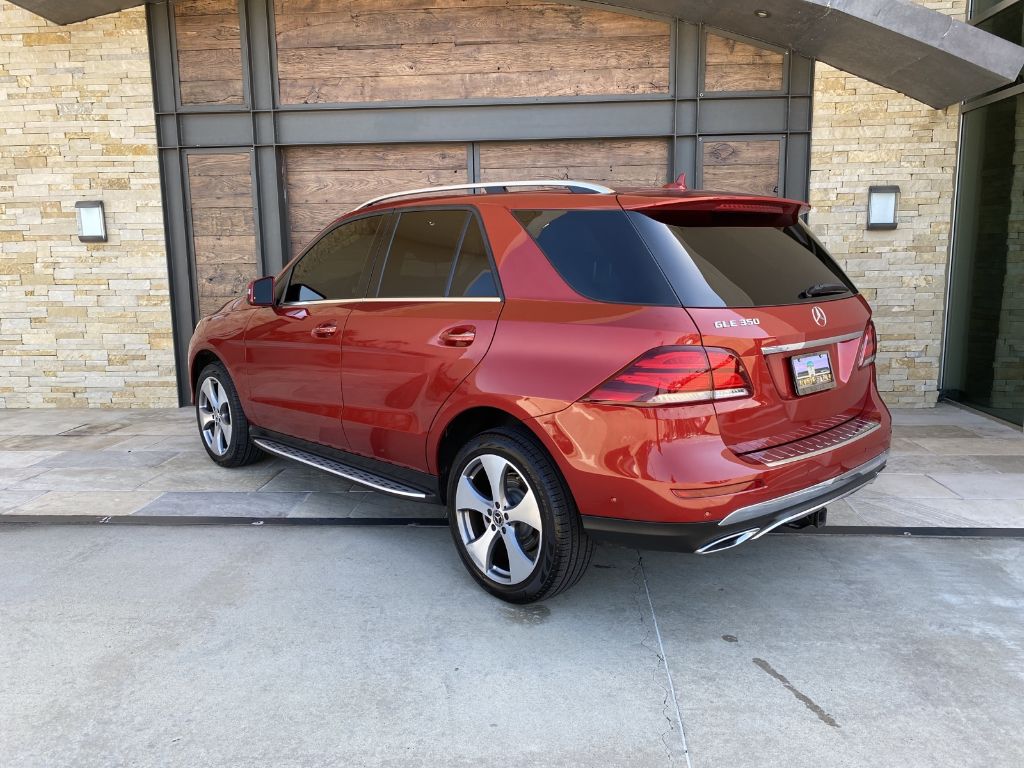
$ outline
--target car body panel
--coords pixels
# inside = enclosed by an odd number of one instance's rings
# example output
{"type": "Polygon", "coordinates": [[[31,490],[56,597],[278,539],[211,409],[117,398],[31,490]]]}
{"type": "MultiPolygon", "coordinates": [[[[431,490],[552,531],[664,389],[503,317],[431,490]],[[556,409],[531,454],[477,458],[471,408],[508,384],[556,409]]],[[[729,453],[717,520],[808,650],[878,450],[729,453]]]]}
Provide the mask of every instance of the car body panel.
{"type": "Polygon", "coordinates": [[[342,414],[351,451],[424,471],[427,467],[425,449],[428,431],[443,403],[485,356],[502,310],[501,300],[387,301],[352,302],[342,342],[341,371],[344,404],[342,414]],[[441,337],[447,330],[472,330],[475,339],[467,346],[447,346],[441,337]]]}

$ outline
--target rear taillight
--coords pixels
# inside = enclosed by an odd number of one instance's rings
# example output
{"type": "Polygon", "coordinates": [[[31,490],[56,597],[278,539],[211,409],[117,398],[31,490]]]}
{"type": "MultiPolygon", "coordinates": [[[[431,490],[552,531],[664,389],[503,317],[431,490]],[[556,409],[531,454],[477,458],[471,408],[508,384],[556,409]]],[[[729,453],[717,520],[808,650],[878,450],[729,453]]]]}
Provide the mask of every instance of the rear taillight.
{"type": "Polygon", "coordinates": [[[750,380],[739,357],[729,350],[694,346],[659,347],[645,354],[591,392],[585,399],[594,402],[640,405],[660,405],[689,404],[751,396],[753,392],[750,380]]]}
{"type": "Polygon", "coordinates": [[[858,358],[858,367],[863,367],[871,364],[875,361],[877,350],[877,339],[875,329],[873,322],[869,321],[861,341],[859,357],[858,358]]]}

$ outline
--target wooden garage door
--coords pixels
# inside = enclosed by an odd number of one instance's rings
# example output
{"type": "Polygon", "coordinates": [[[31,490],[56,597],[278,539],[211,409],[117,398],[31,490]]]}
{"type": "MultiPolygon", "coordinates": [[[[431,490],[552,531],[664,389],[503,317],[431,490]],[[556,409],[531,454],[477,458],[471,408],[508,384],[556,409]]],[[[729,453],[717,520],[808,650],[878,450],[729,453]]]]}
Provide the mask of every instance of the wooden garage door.
{"type": "Polygon", "coordinates": [[[403,144],[289,148],[285,152],[286,188],[292,255],[296,254],[324,227],[340,215],[371,197],[412,188],[468,182],[468,161],[466,144],[403,144]]]}
{"type": "Polygon", "coordinates": [[[600,183],[614,188],[661,186],[667,182],[669,170],[669,142],[665,139],[602,139],[598,140],[572,140],[505,142],[483,143],[479,145],[480,181],[492,181],[522,179],[569,179],[600,183]]]}

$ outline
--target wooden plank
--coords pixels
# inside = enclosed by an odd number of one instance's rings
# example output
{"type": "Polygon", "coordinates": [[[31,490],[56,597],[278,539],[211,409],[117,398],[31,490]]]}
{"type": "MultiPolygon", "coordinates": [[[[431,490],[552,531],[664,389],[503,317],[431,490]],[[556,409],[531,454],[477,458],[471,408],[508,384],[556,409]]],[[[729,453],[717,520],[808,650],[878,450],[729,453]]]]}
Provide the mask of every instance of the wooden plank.
{"type": "Polygon", "coordinates": [[[383,2],[379,0],[275,0],[275,16],[302,14],[318,14],[330,12],[342,12],[357,14],[380,10],[385,7],[390,10],[437,10],[455,8],[536,7],[555,6],[559,4],[534,0],[387,0],[383,2]]]}
{"type": "Polygon", "coordinates": [[[240,27],[238,14],[231,16],[189,16],[178,18],[175,23],[177,49],[181,51],[186,50],[240,49],[240,27]]]}
{"type": "Polygon", "coordinates": [[[174,0],[174,7],[175,16],[226,15],[237,14],[238,10],[237,0],[174,0]]]}
{"type": "Polygon", "coordinates": [[[294,204],[306,203],[342,205],[361,202],[372,197],[409,188],[454,184],[466,181],[467,170],[456,170],[407,171],[403,170],[379,171],[369,174],[359,171],[330,171],[317,174],[307,172],[289,173],[288,184],[289,189],[288,196],[290,202],[294,204]]]}
{"type": "Polygon", "coordinates": [[[538,166],[503,168],[498,167],[481,169],[481,181],[493,181],[512,180],[520,178],[557,179],[584,181],[601,184],[614,188],[651,187],[664,185],[667,181],[668,170],[666,165],[658,164],[641,166],[538,166]]]}
{"type": "Polygon", "coordinates": [[[255,233],[254,216],[252,207],[244,208],[195,207],[192,211],[192,231],[195,236],[241,235],[255,233]]]}
{"type": "Polygon", "coordinates": [[[779,140],[728,140],[716,141],[707,137],[703,143],[703,159],[705,168],[710,166],[733,165],[769,164],[778,165],[781,147],[779,140]]]}
{"type": "Polygon", "coordinates": [[[666,93],[668,88],[668,71],[664,67],[638,70],[609,70],[567,71],[555,70],[527,73],[456,74],[397,77],[355,77],[342,80],[282,80],[280,86],[282,101],[286,103],[339,103],[433,99],[457,99],[499,97],[531,97],[666,93]]]}
{"type": "Polygon", "coordinates": [[[780,53],[709,33],[706,39],[706,58],[704,90],[710,92],[767,91],[781,91],[783,84],[784,55],[780,53]]]}
{"type": "Polygon", "coordinates": [[[254,263],[254,252],[255,240],[254,235],[235,235],[219,234],[212,236],[195,236],[194,241],[197,260],[206,260],[224,263],[254,263]]]}
{"type": "Polygon", "coordinates": [[[237,69],[237,80],[241,84],[241,53],[240,48],[225,48],[221,49],[180,51],[179,55],[178,68],[179,80],[183,82],[208,81],[218,79],[225,79],[224,75],[229,73],[233,76],[237,69]]]}
{"type": "Polygon", "coordinates": [[[251,181],[248,176],[213,176],[211,177],[195,177],[190,179],[190,194],[193,205],[215,206],[225,208],[252,208],[251,181]]]}
{"type": "Polygon", "coordinates": [[[248,152],[221,153],[193,153],[188,156],[188,168],[190,176],[241,176],[248,177],[250,170],[250,156],[248,152]]]}
{"type": "Polygon", "coordinates": [[[416,170],[464,169],[467,165],[467,147],[463,144],[396,144],[392,145],[352,145],[340,147],[306,147],[290,148],[285,151],[285,162],[289,173],[306,171],[319,172],[330,170],[390,170],[396,168],[416,170]]]}
{"type": "Polygon", "coordinates": [[[706,167],[703,172],[703,187],[710,190],[748,193],[777,196],[779,192],[779,170],[777,165],[750,165],[744,166],[734,165],[732,166],[716,166],[706,167]]]}
{"type": "Polygon", "coordinates": [[[243,85],[240,80],[195,81],[191,82],[182,82],[180,86],[181,100],[183,104],[191,105],[210,104],[240,104],[244,102],[243,85]]]}
{"type": "Polygon", "coordinates": [[[538,166],[576,164],[595,165],[603,159],[614,165],[640,165],[654,163],[668,166],[669,143],[663,139],[595,139],[591,140],[573,140],[497,142],[480,143],[479,148],[481,166],[525,167],[534,164],[538,166]]]}
{"type": "Polygon", "coordinates": [[[389,46],[400,40],[402,44],[449,42],[463,44],[495,42],[505,42],[668,35],[668,25],[664,22],[626,14],[567,5],[529,7],[453,8],[441,12],[432,10],[391,11],[385,8],[357,14],[338,12],[283,14],[275,20],[278,49],[389,46]]]}
{"type": "Polygon", "coordinates": [[[595,57],[593,40],[565,40],[553,46],[550,42],[486,43],[459,45],[449,42],[426,44],[405,44],[379,48],[334,48],[288,49],[280,51],[278,69],[282,80],[339,80],[368,73],[376,77],[409,75],[535,72],[553,69],[569,69],[577,71],[665,69],[669,67],[669,48],[667,35],[639,37],[614,37],[601,40],[601,56],[595,57]]]}

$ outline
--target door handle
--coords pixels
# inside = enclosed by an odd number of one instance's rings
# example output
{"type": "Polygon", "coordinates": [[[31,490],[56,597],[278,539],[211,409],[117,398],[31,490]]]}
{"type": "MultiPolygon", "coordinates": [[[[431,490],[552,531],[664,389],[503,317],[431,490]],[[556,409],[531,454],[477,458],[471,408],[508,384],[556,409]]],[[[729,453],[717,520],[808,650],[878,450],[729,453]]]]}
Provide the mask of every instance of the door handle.
{"type": "Polygon", "coordinates": [[[325,322],[312,329],[311,335],[316,338],[328,338],[334,336],[337,331],[337,325],[333,322],[325,322]]]}
{"type": "Polygon", "coordinates": [[[459,326],[443,331],[440,336],[440,340],[443,345],[457,347],[465,347],[471,345],[475,339],[476,329],[472,326],[459,326]]]}

